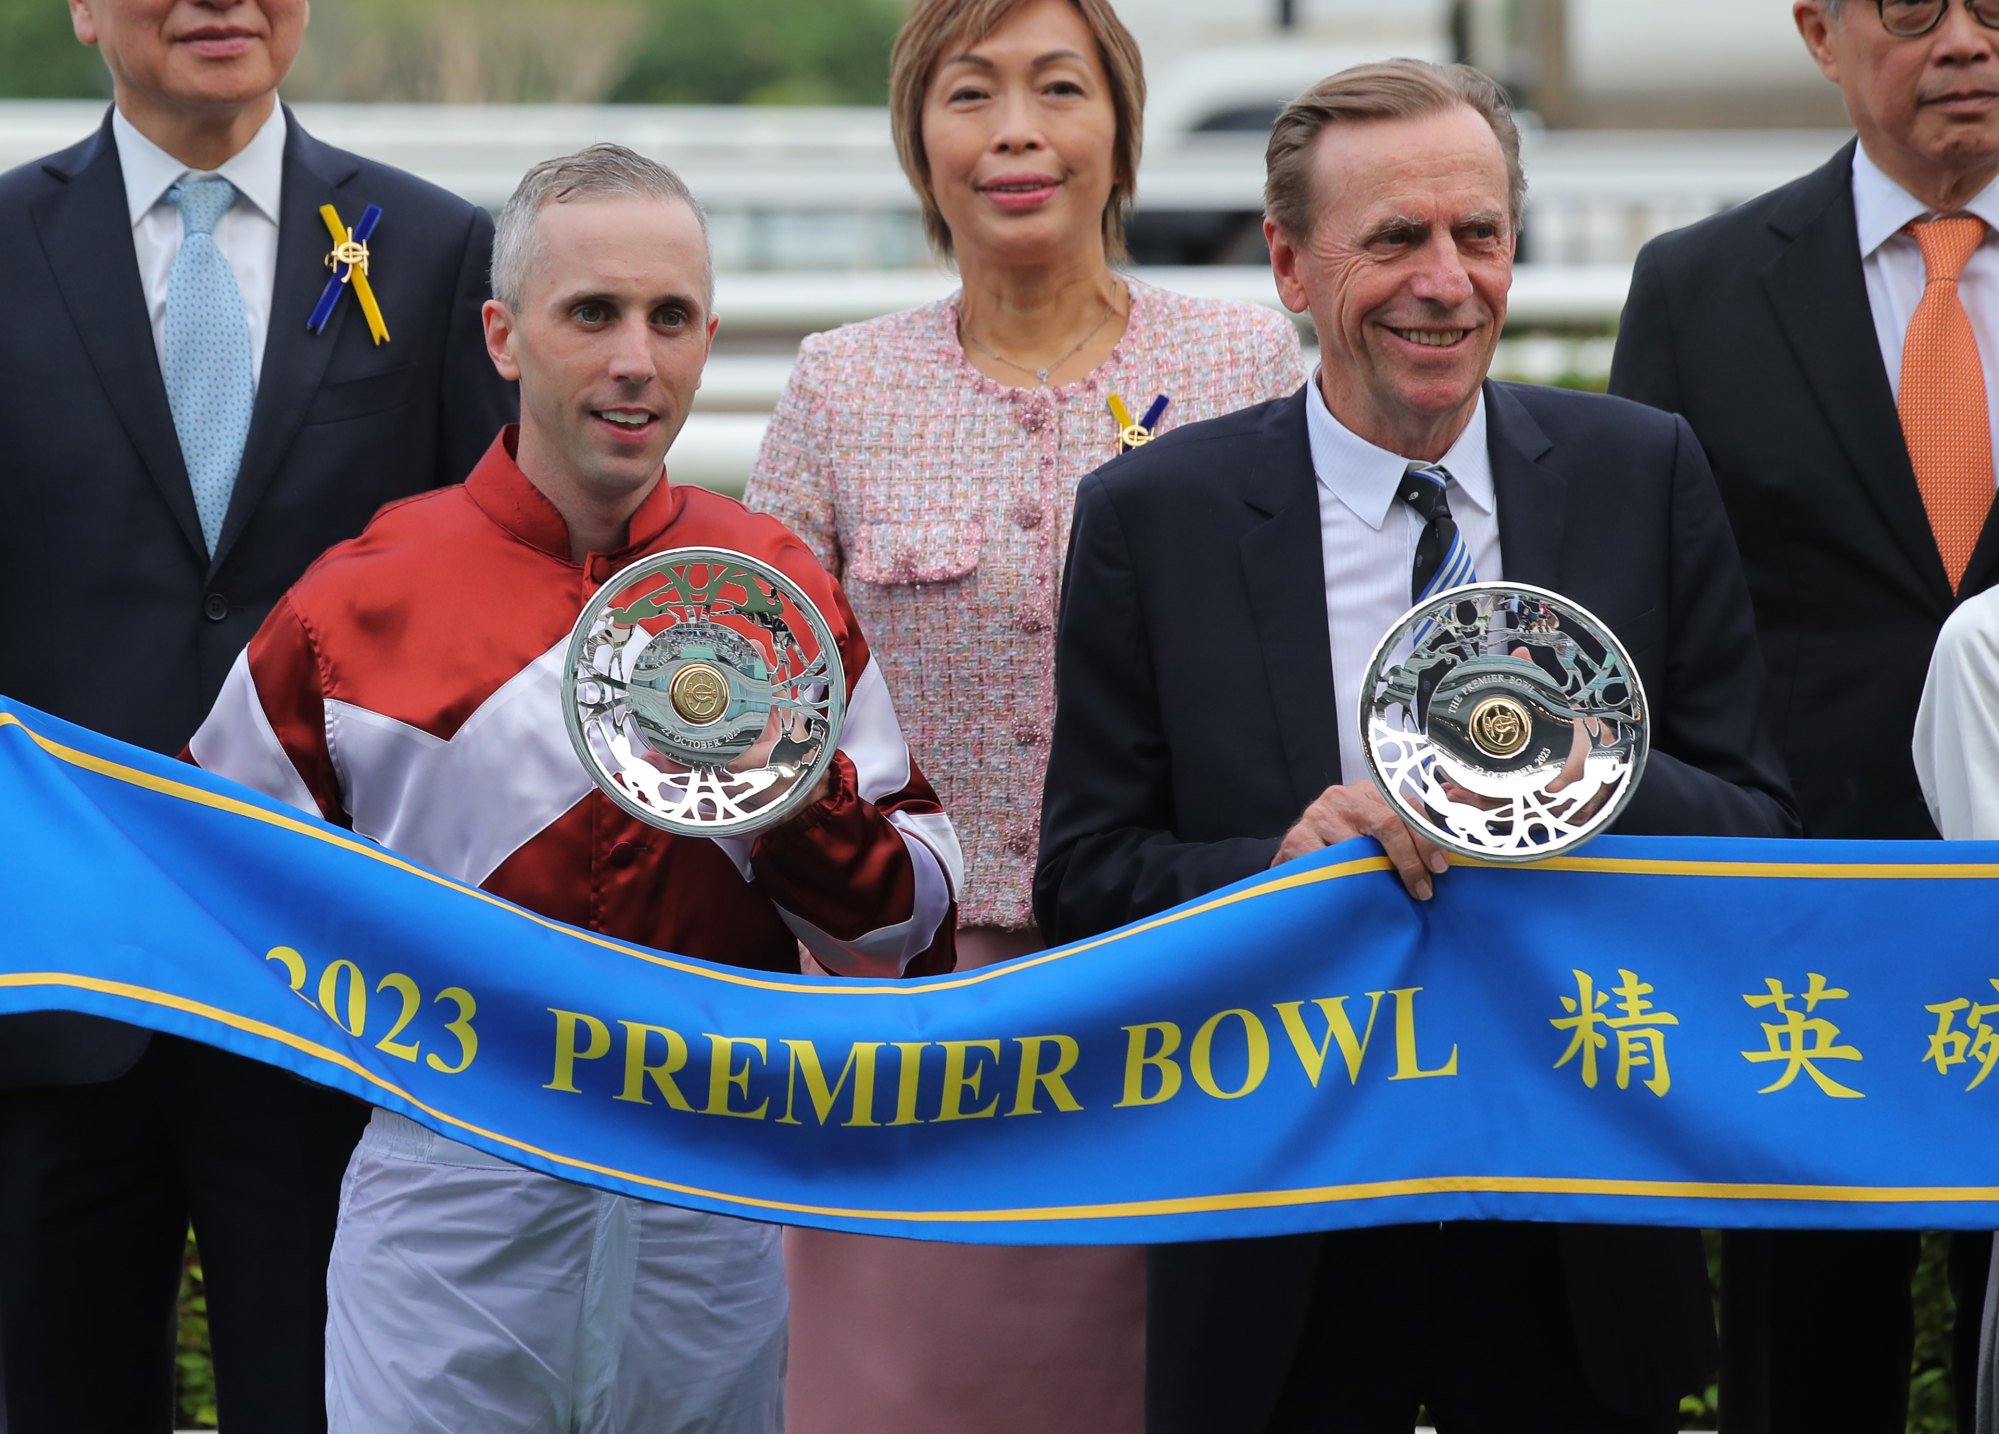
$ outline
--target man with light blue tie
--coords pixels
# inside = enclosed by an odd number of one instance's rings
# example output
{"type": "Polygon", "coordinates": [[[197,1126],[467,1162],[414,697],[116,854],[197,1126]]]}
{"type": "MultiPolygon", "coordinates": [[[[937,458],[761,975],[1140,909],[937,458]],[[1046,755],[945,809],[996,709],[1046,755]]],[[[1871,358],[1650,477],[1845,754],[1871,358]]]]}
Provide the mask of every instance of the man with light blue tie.
{"type": "Polygon", "coordinates": [[[228,178],[178,179],[167,189],[163,202],[180,212],[182,239],[168,274],[161,367],[203,535],[211,554],[217,546],[249,428],[254,396],[251,328],[234,271],[214,232],[238,195],[228,178]]]}
{"type": "MultiPolygon", "coordinates": [[[[235,657],[278,597],[326,546],[357,533],[381,504],[463,477],[515,407],[484,353],[480,324],[493,226],[485,213],[419,180],[315,141],[275,97],[307,25],[306,0],[69,0],[77,38],[101,50],[116,104],[91,138],[0,177],[0,421],[10,453],[0,504],[0,693],[159,751],[179,751],[199,724],[235,657]],[[307,328],[327,291],[334,224],[367,240],[323,323],[307,328]]],[[[0,1020],[0,1422],[11,1433],[168,1430],[173,1424],[173,1314],[185,1233],[192,1222],[202,1250],[221,1411],[233,1433],[321,1428],[324,1270],[342,1167],[365,1113],[302,1083],[191,1044],[86,1017],[36,1016],[0,1020]]]]}

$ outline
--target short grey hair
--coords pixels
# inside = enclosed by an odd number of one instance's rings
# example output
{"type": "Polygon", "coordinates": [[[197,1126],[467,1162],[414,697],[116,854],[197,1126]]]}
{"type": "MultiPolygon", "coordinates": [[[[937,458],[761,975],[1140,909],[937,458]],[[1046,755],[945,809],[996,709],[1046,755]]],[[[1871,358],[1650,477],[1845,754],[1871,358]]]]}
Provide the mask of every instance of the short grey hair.
{"type": "Polygon", "coordinates": [[[1274,124],[1266,149],[1266,216],[1294,240],[1309,237],[1318,211],[1316,145],[1324,130],[1336,124],[1420,118],[1462,107],[1474,111],[1489,125],[1500,147],[1507,171],[1510,228],[1518,236],[1527,188],[1520,157],[1520,138],[1506,94],[1494,80],[1466,64],[1442,65],[1420,60],[1400,58],[1348,68],[1319,82],[1285,107],[1274,124]]]}
{"type": "Polygon", "coordinates": [[[536,218],[548,204],[594,198],[649,198],[682,202],[693,212],[701,233],[705,259],[705,305],[713,310],[714,266],[706,215],[683,180],[669,168],[622,145],[602,141],[575,153],[539,162],[526,173],[497,216],[490,271],[491,292],[508,309],[517,309],[529,275],[539,260],[542,243],[536,218]]]}

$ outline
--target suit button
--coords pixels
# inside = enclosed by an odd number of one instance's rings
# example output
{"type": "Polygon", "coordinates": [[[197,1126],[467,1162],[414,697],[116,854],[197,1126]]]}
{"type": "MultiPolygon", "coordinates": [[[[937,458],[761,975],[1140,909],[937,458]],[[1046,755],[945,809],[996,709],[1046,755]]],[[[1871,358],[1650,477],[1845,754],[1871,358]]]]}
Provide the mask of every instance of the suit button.
{"type": "Polygon", "coordinates": [[[635,843],[620,841],[612,846],[608,855],[607,862],[611,867],[621,869],[630,867],[637,859],[639,848],[635,843]]]}
{"type": "Polygon", "coordinates": [[[203,613],[208,620],[216,622],[222,621],[229,614],[229,606],[226,600],[221,594],[212,592],[206,595],[203,604],[203,613]]]}
{"type": "Polygon", "coordinates": [[[1042,618],[1030,616],[1019,619],[1017,625],[1020,632],[1030,635],[1040,634],[1048,629],[1049,624],[1042,618]]]}

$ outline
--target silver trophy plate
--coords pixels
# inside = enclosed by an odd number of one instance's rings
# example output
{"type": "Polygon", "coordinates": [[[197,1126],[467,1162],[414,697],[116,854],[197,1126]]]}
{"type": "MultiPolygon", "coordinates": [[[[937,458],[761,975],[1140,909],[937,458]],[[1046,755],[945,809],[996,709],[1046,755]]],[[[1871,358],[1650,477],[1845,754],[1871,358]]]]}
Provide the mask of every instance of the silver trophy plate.
{"type": "Polygon", "coordinates": [[[834,756],[845,709],[846,683],[838,648],[825,618],[799,586],[771,565],[727,548],[679,548],[648,556],[614,574],[585,608],[572,631],[563,672],[564,712],[571,741],[596,784],[624,810],[648,824],[685,836],[749,835],[782,821],[806,804],[834,756]]]}
{"type": "Polygon", "coordinates": [[[1405,821],[1447,850],[1492,862],[1529,862],[1577,847],[1615,820],[1635,789],[1649,752],[1649,714],[1640,678],[1616,636],[1589,611],[1554,592],[1521,583],[1473,583],[1435,595],[1412,608],[1382,637],[1365,672],[1359,718],[1370,776],[1405,821]]]}

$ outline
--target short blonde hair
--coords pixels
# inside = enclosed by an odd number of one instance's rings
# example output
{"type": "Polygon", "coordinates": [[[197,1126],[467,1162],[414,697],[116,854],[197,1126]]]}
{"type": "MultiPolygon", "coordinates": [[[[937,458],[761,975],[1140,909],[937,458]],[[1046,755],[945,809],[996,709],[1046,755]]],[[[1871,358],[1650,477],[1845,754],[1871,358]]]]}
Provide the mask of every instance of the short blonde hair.
{"type": "Polygon", "coordinates": [[[683,203],[693,212],[700,230],[705,256],[705,305],[713,309],[714,265],[706,215],[680,176],[671,169],[624,146],[602,141],[575,153],[539,162],[528,170],[497,216],[489,276],[491,294],[510,310],[519,310],[529,275],[540,261],[543,244],[536,221],[541,210],[551,203],[604,198],[651,198],[683,203]]]}
{"type": "MultiPolygon", "coordinates": [[[[953,253],[952,236],[930,190],[928,158],[921,132],[925,98],[937,68],[951,47],[984,40],[1031,0],[919,0],[894,40],[890,68],[890,110],[895,145],[900,162],[920,201],[925,232],[935,252],[948,259],[953,253]]],[[[1133,199],[1142,143],[1142,126],[1146,92],[1142,61],[1137,43],[1106,0],[1069,0],[1093,38],[1109,81],[1116,121],[1113,145],[1113,185],[1101,220],[1106,254],[1114,261],[1125,259],[1125,222],[1133,199]]]]}
{"type": "Polygon", "coordinates": [[[1503,90],[1484,73],[1463,64],[1445,66],[1408,58],[1350,67],[1323,80],[1287,105],[1276,120],[1267,146],[1265,200],[1267,217],[1289,237],[1302,240],[1311,233],[1317,210],[1314,156],[1319,136],[1333,124],[1421,118],[1463,106],[1472,110],[1489,124],[1502,150],[1508,173],[1510,227],[1518,235],[1527,187],[1521,164],[1519,134],[1503,90]]]}

